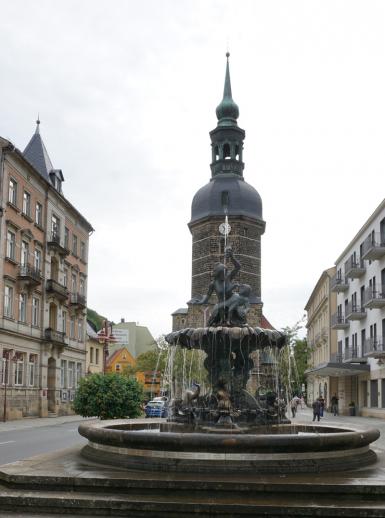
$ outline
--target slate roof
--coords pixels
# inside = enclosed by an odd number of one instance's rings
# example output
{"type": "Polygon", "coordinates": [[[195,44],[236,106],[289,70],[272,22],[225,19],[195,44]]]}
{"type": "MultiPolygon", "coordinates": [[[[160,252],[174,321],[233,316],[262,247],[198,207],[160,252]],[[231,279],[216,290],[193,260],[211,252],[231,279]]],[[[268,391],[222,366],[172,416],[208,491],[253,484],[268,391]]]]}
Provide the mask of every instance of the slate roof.
{"type": "Polygon", "coordinates": [[[40,121],[38,121],[37,126],[34,134],[24,150],[23,155],[46,180],[50,181],[49,174],[54,168],[42,139],[39,131],[39,127],[40,121]]]}

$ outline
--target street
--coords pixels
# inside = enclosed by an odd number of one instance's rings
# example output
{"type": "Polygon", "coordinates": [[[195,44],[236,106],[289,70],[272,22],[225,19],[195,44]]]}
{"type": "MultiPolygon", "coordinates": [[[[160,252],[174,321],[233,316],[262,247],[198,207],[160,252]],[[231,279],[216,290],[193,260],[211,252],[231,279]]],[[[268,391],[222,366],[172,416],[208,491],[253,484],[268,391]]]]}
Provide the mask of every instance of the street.
{"type": "MultiPolygon", "coordinates": [[[[0,465],[27,458],[36,455],[70,447],[79,444],[85,444],[86,440],[77,433],[78,425],[82,422],[82,418],[78,417],[76,421],[51,423],[45,426],[32,426],[40,420],[34,420],[33,424],[27,421],[26,425],[33,425],[27,428],[15,422],[15,428],[18,424],[21,429],[16,429],[12,428],[12,422],[0,425],[0,465]],[[7,426],[12,429],[6,430],[7,426]]],[[[53,417],[51,421],[56,420],[53,417]]]]}

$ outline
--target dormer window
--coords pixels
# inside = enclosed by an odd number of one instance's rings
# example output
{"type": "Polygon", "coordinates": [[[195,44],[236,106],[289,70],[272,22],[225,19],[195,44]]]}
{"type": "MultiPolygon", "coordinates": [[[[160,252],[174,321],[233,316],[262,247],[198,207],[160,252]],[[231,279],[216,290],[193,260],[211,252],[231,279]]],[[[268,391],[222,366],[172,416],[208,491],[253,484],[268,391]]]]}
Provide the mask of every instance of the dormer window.
{"type": "Polygon", "coordinates": [[[62,183],[64,180],[64,178],[61,170],[57,169],[58,170],[52,170],[49,174],[51,182],[51,183],[56,190],[60,193],[62,192],[62,183]]]}

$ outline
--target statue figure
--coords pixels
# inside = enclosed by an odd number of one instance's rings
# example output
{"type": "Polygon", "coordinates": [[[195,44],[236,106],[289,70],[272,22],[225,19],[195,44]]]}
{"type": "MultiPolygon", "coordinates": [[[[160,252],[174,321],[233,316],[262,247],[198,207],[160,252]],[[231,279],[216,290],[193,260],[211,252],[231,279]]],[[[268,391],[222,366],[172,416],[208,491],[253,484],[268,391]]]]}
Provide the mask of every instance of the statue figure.
{"type": "Polygon", "coordinates": [[[188,389],[184,392],[183,397],[183,406],[186,407],[190,408],[192,405],[193,401],[197,400],[200,394],[200,384],[195,382],[192,383],[192,384],[194,388],[192,389],[188,389]]]}
{"type": "Polygon", "coordinates": [[[225,248],[225,257],[231,260],[234,269],[230,270],[225,264],[219,263],[214,267],[213,274],[213,279],[209,286],[206,296],[201,299],[194,299],[190,302],[197,304],[207,304],[212,294],[216,294],[218,302],[214,307],[208,322],[208,326],[229,325],[241,326],[246,324],[246,315],[249,308],[249,297],[251,290],[250,286],[246,284],[240,284],[233,281],[241,268],[239,261],[235,258],[231,247],[225,248]],[[238,292],[233,291],[238,288],[238,292]]]}

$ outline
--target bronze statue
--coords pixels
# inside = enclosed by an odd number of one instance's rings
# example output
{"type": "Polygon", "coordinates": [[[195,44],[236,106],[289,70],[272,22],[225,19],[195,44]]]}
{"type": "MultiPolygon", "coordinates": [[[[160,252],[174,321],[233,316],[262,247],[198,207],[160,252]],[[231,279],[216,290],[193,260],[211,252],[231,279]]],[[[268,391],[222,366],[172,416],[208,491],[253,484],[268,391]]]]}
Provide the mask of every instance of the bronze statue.
{"type": "Polygon", "coordinates": [[[231,247],[225,248],[225,257],[231,260],[234,269],[230,270],[225,264],[219,263],[214,267],[213,274],[213,279],[209,286],[206,296],[199,300],[191,301],[196,304],[207,304],[212,294],[216,294],[218,302],[214,307],[208,322],[208,326],[228,325],[241,326],[246,324],[246,315],[249,308],[249,298],[251,290],[250,286],[246,284],[239,284],[233,280],[241,269],[239,261],[235,258],[231,247]],[[234,291],[238,287],[238,292],[234,291]]]}

